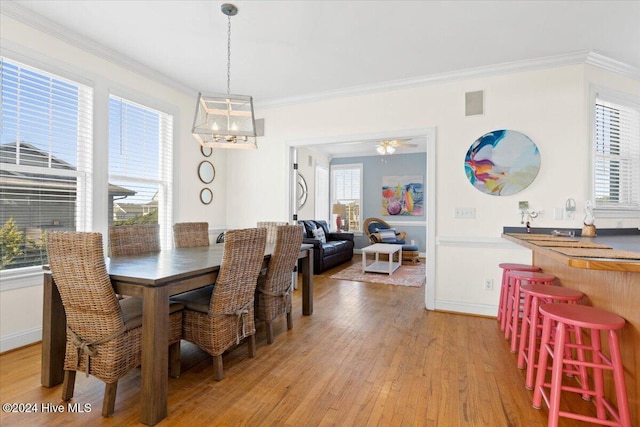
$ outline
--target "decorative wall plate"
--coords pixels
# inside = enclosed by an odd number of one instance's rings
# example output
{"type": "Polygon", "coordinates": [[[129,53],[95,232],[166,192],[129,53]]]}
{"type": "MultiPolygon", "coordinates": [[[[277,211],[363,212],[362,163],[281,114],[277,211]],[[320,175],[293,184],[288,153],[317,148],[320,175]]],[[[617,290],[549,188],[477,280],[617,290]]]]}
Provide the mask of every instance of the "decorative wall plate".
{"type": "Polygon", "coordinates": [[[213,195],[212,191],[208,188],[203,188],[200,193],[200,199],[203,204],[207,205],[211,203],[213,199],[213,195]]]}
{"type": "Polygon", "coordinates": [[[299,172],[297,175],[296,195],[297,201],[297,208],[299,209],[303,207],[307,200],[308,194],[308,189],[306,181],[302,175],[299,172]]]}
{"type": "Polygon", "coordinates": [[[200,149],[203,156],[207,157],[211,156],[213,149],[214,148],[210,147],[200,146],[200,149]]]}
{"type": "Polygon", "coordinates": [[[540,154],[537,146],[529,137],[517,131],[509,130],[496,130],[479,137],[470,147],[465,158],[465,172],[468,179],[473,186],[480,191],[490,195],[504,196],[517,193],[531,184],[537,175],[540,167],[540,154]]]}
{"type": "Polygon", "coordinates": [[[198,176],[203,183],[208,184],[214,180],[215,176],[215,169],[211,162],[207,161],[202,161],[198,167],[198,176]]]}

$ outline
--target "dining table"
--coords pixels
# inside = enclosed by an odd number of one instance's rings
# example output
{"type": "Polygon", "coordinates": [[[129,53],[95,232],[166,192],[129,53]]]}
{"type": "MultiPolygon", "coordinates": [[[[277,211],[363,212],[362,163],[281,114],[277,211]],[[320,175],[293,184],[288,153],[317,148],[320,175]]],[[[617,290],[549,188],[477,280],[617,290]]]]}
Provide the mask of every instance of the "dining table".
{"type": "MultiPolygon", "coordinates": [[[[140,421],[147,425],[155,425],[168,416],[168,374],[169,364],[167,346],[168,339],[169,299],[172,295],[214,284],[223,258],[224,244],[216,244],[208,247],[170,249],[141,255],[110,257],[105,259],[107,270],[116,294],[142,298],[143,302],[140,416],[140,421]]],[[[61,298],[51,273],[45,265],[44,289],[41,382],[43,386],[51,387],[63,382],[66,335],[66,318],[61,298]]],[[[299,255],[302,279],[302,315],[313,314],[313,244],[302,244],[299,255]]],[[[267,267],[274,248],[274,244],[266,244],[263,267],[267,267]]]]}

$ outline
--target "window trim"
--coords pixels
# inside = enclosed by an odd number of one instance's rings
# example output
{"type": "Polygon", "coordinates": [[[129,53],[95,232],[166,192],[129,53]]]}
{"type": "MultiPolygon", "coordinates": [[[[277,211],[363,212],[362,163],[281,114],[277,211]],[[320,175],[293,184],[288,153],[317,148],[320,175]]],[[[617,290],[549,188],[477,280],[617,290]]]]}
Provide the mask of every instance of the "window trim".
{"type": "MultiPolygon", "coordinates": [[[[616,103],[631,107],[640,111],[640,98],[631,94],[596,85],[591,85],[589,97],[589,132],[590,136],[589,141],[589,197],[595,204],[595,151],[596,131],[595,127],[596,115],[596,99],[601,99],[609,102],[616,103]]],[[[594,209],[594,216],[604,218],[636,218],[640,212],[640,208],[600,207],[596,206],[594,209]]]]}
{"type": "MultiPolygon", "coordinates": [[[[363,222],[362,215],[364,200],[364,163],[351,163],[349,164],[338,164],[330,166],[330,200],[332,205],[336,203],[335,186],[335,170],[346,169],[350,170],[355,169],[359,169],[360,173],[360,188],[359,209],[360,213],[359,230],[349,229],[349,232],[359,235],[363,235],[363,222]]],[[[336,218],[331,213],[332,221],[336,218]]]]}

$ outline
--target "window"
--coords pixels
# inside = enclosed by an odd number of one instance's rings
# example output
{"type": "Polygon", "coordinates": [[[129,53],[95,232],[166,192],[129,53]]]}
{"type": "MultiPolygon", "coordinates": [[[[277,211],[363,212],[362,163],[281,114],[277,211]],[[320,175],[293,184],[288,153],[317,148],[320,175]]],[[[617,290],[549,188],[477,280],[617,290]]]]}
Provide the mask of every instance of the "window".
{"type": "Polygon", "coordinates": [[[593,183],[595,206],[601,214],[607,212],[620,215],[626,212],[640,212],[640,102],[631,102],[619,96],[598,93],[595,97],[595,106],[593,158],[593,183]]]}
{"type": "Polygon", "coordinates": [[[109,96],[109,225],[140,224],[160,224],[160,234],[162,248],[170,247],[172,243],[171,231],[172,217],[172,151],[173,119],[171,115],[149,108],[115,96],[109,96]]]}
{"type": "Polygon", "coordinates": [[[331,166],[331,184],[333,203],[338,203],[346,205],[346,218],[343,218],[343,223],[347,231],[358,232],[362,232],[362,227],[360,215],[362,203],[363,173],[363,164],[350,164],[348,165],[337,165],[331,166]]]}
{"type": "Polygon", "coordinates": [[[0,149],[0,270],[41,265],[47,262],[45,246],[47,232],[53,230],[87,230],[91,228],[91,193],[92,103],[93,93],[91,88],[52,74],[0,57],[1,108],[0,119],[1,134],[0,149]]]}

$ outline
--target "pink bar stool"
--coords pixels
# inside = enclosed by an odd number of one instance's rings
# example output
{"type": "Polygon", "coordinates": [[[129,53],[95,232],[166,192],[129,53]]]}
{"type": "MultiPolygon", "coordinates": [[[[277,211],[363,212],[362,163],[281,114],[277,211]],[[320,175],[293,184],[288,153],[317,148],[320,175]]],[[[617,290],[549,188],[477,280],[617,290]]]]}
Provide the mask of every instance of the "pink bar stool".
{"type": "Polygon", "coordinates": [[[549,417],[548,426],[557,426],[559,417],[565,417],[603,425],[631,427],[631,422],[628,398],[624,381],[624,374],[618,338],[616,330],[625,327],[625,319],[615,314],[595,308],[576,304],[541,304],[539,310],[543,317],[543,328],[539,362],[536,377],[533,400],[533,408],[540,408],[543,397],[549,408],[549,417]],[[593,417],[560,410],[561,391],[584,393],[594,397],[597,417],[593,417]],[[586,389],[562,385],[564,364],[582,365],[593,370],[594,389],[586,389]],[[605,399],[603,370],[612,370],[618,409],[605,399]],[[572,348],[581,348],[592,353],[592,362],[587,362],[565,359],[565,346],[572,348]],[[567,332],[570,327],[574,327],[576,336],[582,333],[581,328],[590,330],[591,345],[572,344],[567,332]],[[610,358],[602,353],[600,331],[605,331],[608,338],[610,358]],[[544,383],[549,355],[552,359],[551,383],[544,383]],[[552,324],[555,320],[557,325],[555,329],[555,339],[551,340],[552,324]],[[545,388],[551,388],[547,396],[545,388]],[[607,420],[608,414],[613,420],[607,420]]]}
{"type": "MultiPolygon", "coordinates": [[[[520,340],[517,365],[519,369],[524,369],[526,363],[526,376],[525,387],[532,391],[534,384],[534,378],[536,362],[536,355],[539,351],[538,343],[542,327],[542,318],[539,312],[539,307],[541,303],[576,303],[584,297],[583,293],[579,291],[559,286],[552,286],[533,284],[524,284],[519,288],[525,297],[523,316],[521,324],[520,340]]],[[[586,369],[579,369],[582,383],[586,383],[586,369]]],[[[579,354],[579,361],[581,357],[579,354]]]]}
{"type": "Polygon", "coordinates": [[[520,286],[524,283],[546,285],[552,285],[556,278],[552,275],[538,272],[518,271],[509,271],[509,286],[507,298],[507,306],[505,335],[505,339],[511,340],[510,351],[515,354],[518,347],[518,343],[520,319],[523,313],[523,306],[521,298],[520,286]]]}
{"type": "Polygon", "coordinates": [[[500,322],[500,330],[504,332],[506,325],[507,299],[509,284],[508,275],[510,271],[528,271],[539,272],[541,268],[534,266],[525,264],[513,263],[500,263],[499,266],[503,271],[500,291],[499,302],[497,317],[497,321],[500,322]]]}

